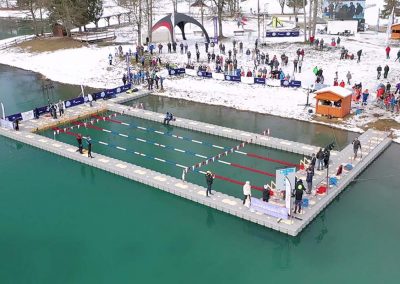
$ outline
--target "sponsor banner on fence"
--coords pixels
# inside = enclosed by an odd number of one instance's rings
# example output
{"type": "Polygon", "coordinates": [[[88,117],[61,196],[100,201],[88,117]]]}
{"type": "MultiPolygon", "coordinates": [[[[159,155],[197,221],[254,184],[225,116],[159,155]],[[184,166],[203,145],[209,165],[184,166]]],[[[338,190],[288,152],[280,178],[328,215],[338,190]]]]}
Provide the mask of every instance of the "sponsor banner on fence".
{"type": "Polygon", "coordinates": [[[23,119],[22,118],[22,117],[21,113],[16,113],[18,114],[14,114],[6,117],[7,120],[10,121],[14,121],[18,119],[19,120],[23,119]]]}
{"type": "Polygon", "coordinates": [[[202,71],[198,71],[197,74],[198,76],[206,78],[212,78],[212,73],[210,72],[202,71]]]}
{"type": "Polygon", "coordinates": [[[185,72],[185,68],[178,68],[174,69],[169,69],[168,71],[169,75],[177,75],[184,74],[185,72]]]}
{"type": "Polygon", "coordinates": [[[277,218],[288,219],[288,210],[287,208],[276,205],[262,201],[259,199],[252,197],[251,198],[251,203],[250,208],[262,213],[272,216],[277,218]]]}
{"type": "Polygon", "coordinates": [[[29,111],[21,113],[22,119],[23,120],[25,121],[28,120],[34,119],[34,113],[32,109],[31,111],[29,111]]]}
{"type": "Polygon", "coordinates": [[[228,81],[232,81],[239,82],[241,81],[241,77],[240,76],[230,75],[225,75],[225,80],[228,81]]]}
{"type": "Polygon", "coordinates": [[[257,84],[266,84],[266,78],[259,78],[255,77],[254,79],[254,83],[257,84]]]}
{"type": "Polygon", "coordinates": [[[290,81],[285,80],[281,80],[281,86],[284,87],[290,87],[297,88],[301,87],[301,81],[299,81],[293,80],[289,82],[290,81]]]}
{"type": "Polygon", "coordinates": [[[300,33],[299,31],[268,31],[270,32],[266,32],[266,37],[297,37],[301,34],[300,33]]]}
{"type": "Polygon", "coordinates": [[[13,122],[8,120],[0,119],[0,123],[1,127],[7,128],[9,129],[13,129],[13,122]]]}
{"type": "Polygon", "coordinates": [[[68,108],[79,105],[84,103],[84,97],[79,97],[69,100],[65,101],[65,107],[68,108]]]}
{"type": "Polygon", "coordinates": [[[243,76],[242,78],[241,76],[241,82],[243,83],[250,84],[254,84],[254,77],[247,77],[243,76]]]}

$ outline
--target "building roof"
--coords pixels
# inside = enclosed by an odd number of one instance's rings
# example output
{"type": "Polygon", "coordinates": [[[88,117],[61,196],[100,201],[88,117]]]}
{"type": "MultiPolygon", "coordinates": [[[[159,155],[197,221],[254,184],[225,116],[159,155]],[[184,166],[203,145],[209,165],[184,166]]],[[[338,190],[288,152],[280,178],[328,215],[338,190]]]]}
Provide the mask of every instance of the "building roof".
{"type": "Polygon", "coordinates": [[[398,26],[400,25],[400,23],[395,23],[391,25],[391,27],[398,26]]]}
{"type": "Polygon", "coordinates": [[[327,93],[328,92],[333,93],[343,98],[348,97],[346,96],[352,95],[352,91],[348,89],[337,86],[331,86],[329,87],[323,88],[315,92],[315,94],[327,93]]]}

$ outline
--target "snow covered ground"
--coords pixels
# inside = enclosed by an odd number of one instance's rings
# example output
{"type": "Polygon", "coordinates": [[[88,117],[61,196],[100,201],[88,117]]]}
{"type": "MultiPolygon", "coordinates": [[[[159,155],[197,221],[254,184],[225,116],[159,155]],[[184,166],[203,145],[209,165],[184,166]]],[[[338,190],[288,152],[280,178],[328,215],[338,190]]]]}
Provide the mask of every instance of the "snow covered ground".
{"type": "MultiPolygon", "coordinates": [[[[166,91],[159,94],[167,96],[252,111],[308,121],[331,124],[338,127],[355,131],[359,131],[380,119],[390,119],[396,121],[400,124],[400,116],[380,109],[374,106],[375,96],[374,92],[378,83],[386,83],[390,81],[393,87],[400,79],[400,62],[393,62],[399,47],[392,43],[392,59],[385,59],[385,35],[368,32],[352,37],[342,39],[342,43],[350,52],[355,54],[360,48],[364,52],[360,63],[348,60],[339,60],[340,53],[339,49],[320,51],[302,43],[302,38],[278,39],[268,40],[268,45],[260,51],[270,54],[270,59],[275,54],[279,59],[282,52],[289,56],[289,65],[282,68],[284,72],[301,81],[305,87],[314,83],[315,77],[311,70],[316,66],[324,70],[325,83],[332,84],[335,72],[339,73],[339,80],[345,80],[346,73],[350,71],[353,77],[352,83],[362,82],[363,89],[368,88],[371,94],[369,105],[363,115],[351,116],[345,120],[332,123],[328,120],[322,121],[311,114],[301,104],[306,103],[307,89],[292,89],[219,81],[212,79],[203,79],[186,75],[181,78],[171,78],[165,81],[166,91]],[[305,55],[302,74],[293,73],[293,59],[298,48],[305,48],[305,55]],[[385,66],[387,63],[390,68],[388,80],[376,80],[376,69],[378,65],[385,66]]],[[[99,47],[95,45],[85,47],[59,50],[52,52],[33,53],[26,50],[22,50],[17,47],[0,50],[0,63],[38,72],[52,80],[73,84],[80,84],[97,88],[111,88],[121,84],[121,78],[126,69],[125,61],[117,59],[114,65],[110,67],[107,58],[109,53],[114,54],[114,46],[99,47]]],[[[116,29],[118,35],[117,42],[127,42],[123,47],[125,51],[129,48],[135,51],[135,39],[131,27],[116,29]]],[[[161,60],[182,65],[187,61],[186,55],[174,54],[166,54],[166,43],[161,60]]],[[[203,41],[190,34],[192,27],[188,25],[189,49],[194,59],[195,55],[194,43],[203,41]]],[[[254,47],[255,34],[236,38],[244,42],[244,50],[254,47]]],[[[253,68],[253,61],[247,61],[245,56],[240,54],[238,58],[238,66],[242,66],[245,70],[253,68]]],[[[232,36],[236,23],[232,20],[224,22],[225,35],[232,36]]],[[[201,55],[200,62],[207,62],[203,44],[199,44],[201,55]]],[[[225,42],[227,52],[232,47],[232,39],[228,38],[225,42]]],[[[330,42],[331,36],[325,35],[319,35],[326,43],[330,42]]],[[[207,21],[205,25],[208,30],[212,30],[212,23],[207,21]]],[[[312,94],[309,102],[316,104],[312,94]]],[[[255,21],[250,21],[249,26],[256,26],[255,21]]],[[[395,135],[400,138],[400,131],[394,131],[395,135]]],[[[218,48],[214,49],[218,54],[218,48]]]]}

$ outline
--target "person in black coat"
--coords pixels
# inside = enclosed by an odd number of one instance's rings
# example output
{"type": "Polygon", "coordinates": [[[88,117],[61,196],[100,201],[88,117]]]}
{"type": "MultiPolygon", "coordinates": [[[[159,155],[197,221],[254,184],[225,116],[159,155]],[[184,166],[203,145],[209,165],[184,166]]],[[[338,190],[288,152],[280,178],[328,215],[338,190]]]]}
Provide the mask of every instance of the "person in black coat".
{"type": "Polygon", "coordinates": [[[316,162],[316,157],[314,153],[313,152],[310,164],[310,168],[311,166],[313,170],[314,170],[316,162]]]}
{"type": "Polygon", "coordinates": [[[301,212],[302,198],[304,190],[304,186],[302,181],[300,178],[296,183],[294,193],[295,201],[295,205],[294,214],[299,213],[301,212]]]}
{"type": "Polygon", "coordinates": [[[205,176],[206,178],[207,188],[206,195],[208,198],[209,194],[212,195],[212,193],[211,193],[213,181],[215,177],[210,171],[207,171],[205,176]]]}
{"type": "Polygon", "coordinates": [[[389,66],[387,64],[384,68],[384,79],[387,79],[388,74],[389,70],[389,66]]]}
{"type": "Polygon", "coordinates": [[[264,185],[263,191],[262,194],[262,198],[264,202],[268,202],[270,197],[271,192],[269,191],[271,190],[269,190],[267,185],[264,185]]]}
{"type": "Polygon", "coordinates": [[[380,65],[377,67],[377,79],[379,80],[381,76],[382,68],[380,65]]]}
{"type": "Polygon", "coordinates": [[[322,149],[320,147],[320,149],[316,155],[317,163],[317,170],[322,170],[323,165],[323,161],[324,157],[322,149]]]}
{"type": "Polygon", "coordinates": [[[330,155],[330,151],[328,149],[324,149],[323,155],[324,163],[325,168],[327,168],[329,164],[330,155]]]}

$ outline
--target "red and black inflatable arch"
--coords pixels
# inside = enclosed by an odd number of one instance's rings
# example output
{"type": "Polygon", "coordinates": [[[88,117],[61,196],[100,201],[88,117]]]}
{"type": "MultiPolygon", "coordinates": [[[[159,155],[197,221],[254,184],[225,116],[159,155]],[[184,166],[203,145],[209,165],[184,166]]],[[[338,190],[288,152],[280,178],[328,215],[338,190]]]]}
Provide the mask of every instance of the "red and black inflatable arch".
{"type": "Polygon", "coordinates": [[[203,26],[195,19],[194,18],[181,13],[175,13],[174,16],[175,22],[173,26],[172,23],[172,13],[166,16],[158,21],[152,28],[152,33],[156,30],[161,27],[165,27],[170,31],[171,37],[172,39],[173,37],[173,28],[174,26],[178,26],[181,30],[183,39],[186,40],[185,32],[184,31],[184,27],[186,23],[191,23],[200,27],[205,36],[207,42],[211,42],[210,41],[208,34],[203,26]]]}

